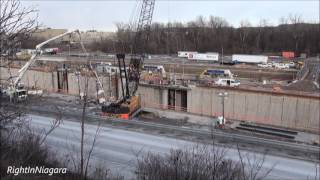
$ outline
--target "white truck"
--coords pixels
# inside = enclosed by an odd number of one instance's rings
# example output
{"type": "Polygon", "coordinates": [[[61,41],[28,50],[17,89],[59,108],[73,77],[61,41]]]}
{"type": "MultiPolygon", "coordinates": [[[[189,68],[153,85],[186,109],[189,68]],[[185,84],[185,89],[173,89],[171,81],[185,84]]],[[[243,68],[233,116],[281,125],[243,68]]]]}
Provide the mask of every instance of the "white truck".
{"type": "Polygon", "coordinates": [[[237,63],[252,63],[259,64],[257,63],[267,64],[268,58],[268,56],[260,55],[253,55],[239,54],[235,54],[233,55],[232,56],[232,62],[237,63]]]}
{"type": "Polygon", "coordinates": [[[211,61],[218,62],[219,58],[219,53],[197,53],[193,54],[189,54],[188,59],[188,60],[192,60],[207,61],[211,61]]]}
{"type": "Polygon", "coordinates": [[[189,56],[189,54],[195,54],[198,52],[192,51],[178,51],[178,57],[184,58],[188,58],[189,56]]]}
{"type": "Polygon", "coordinates": [[[273,67],[272,63],[267,63],[265,64],[259,64],[256,66],[263,68],[272,68],[273,67]]]}
{"type": "Polygon", "coordinates": [[[236,80],[232,78],[219,78],[216,82],[215,80],[215,84],[221,86],[225,86],[236,87],[240,85],[240,81],[238,80],[236,80]]]}

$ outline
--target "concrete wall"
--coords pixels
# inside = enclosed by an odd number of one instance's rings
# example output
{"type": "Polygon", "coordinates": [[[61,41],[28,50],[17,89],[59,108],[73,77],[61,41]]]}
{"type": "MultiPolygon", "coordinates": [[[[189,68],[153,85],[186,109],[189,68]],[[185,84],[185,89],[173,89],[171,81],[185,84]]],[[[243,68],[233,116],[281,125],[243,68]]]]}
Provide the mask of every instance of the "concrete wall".
{"type": "MultiPolygon", "coordinates": [[[[37,87],[41,89],[46,89],[51,90],[57,88],[57,73],[51,72],[44,72],[29,70],[31,71],[27,71],[25,75],[22,79],[21,82],[26,86],[31,88],[32,87],[37,87]]],[[[9,71],[5,68],[0,68],[0,77],[2,82],[10,78],[10,76],[9,71]]],[[[16,77],[18,74],[18,69],[11,68],[10,71],[12,75],[12,76],[16,77]]]]}
{"type": "MultiPolygon", "coordinates": [[[[290,128],[307,130],[320,132],[320,113],[319,115],[320,107],[320,98],[300,97],[285,95],[273,94],[250,92],[246,92],[234,90],[222,90],[228,92],[228,96],[225,100],[225,116],[229,119],[242,120],[290,128]]],[[[217,116],[222,114],[222,99],[217,94],[222,91],[216,88],[193,87],[188,94],[188,112],[210,116],[217,116]]]]}
{"type": "MultiPolygon", "coordinates": [[[[227,119],[248,121],[270,125],[302,130],[317,132],[320,132],[320,112],[320,98],[300,97],[287,95],[264,93],[237,91],[239,90],[221,90],[217,88],[192,87],[188,92],[187,96],[188,96],[187,112],[194,114],[205,116],[218,116],[222,115],[222,98],[217,94],[220,92],[228,92],[228,96],[225,100],[225,115],[227,119]]],[[[138,92],[141,96],[142,107],[165,109],[168,102],[167,97],[168,89],[143,85],[139,87],[138,92]]]]}
{"type": "MultiPolygon", "coordinates": [[[[33,87],[45,90],[49,92],[58,92],[58,86],[57,73],[56,71],[50,72],[45,72],[33,70],[28,70],[24,76],[21,81],[26,87],[33,88],[33,87]]],[[[63,92],[74,95],[78,95],[79,93],[79,89],[78,80],[77,76],[73,73],[68,73],[68,92],[63,92]]],[[[93,77],[89,77],[88,84],[88,95],[91,97],[96,97],[97,90],[96,89],[96,78],[93,77]]],[[[100,77],[101,82],[102,81],[106,95],[109,96],[109,81],[110,81],[108,76],[104,77],[100,77]]],[[[5,82],[10,76],[7,69],[5,68],[0,68],[0,77],[2,82],[5,82]]],[[[84,75],[79,77],[80,87],[80,92],[84,92],[85,84],[85,79],[84,75]]],[[[12,68],[11,67],[10,71],[13,77],[14,76],[18,75],[18,69],[12,68]]],[[[112,92],[112,96],[116,94],[115,90],[116,89],[111,87],[112,92]]]]}
{"type": "Polygon", "coordinates": [[[168,97],[167,92],[169,92],[165,89],[156,88],[145,86],[139,86],[137,93],[141,98],[141,106],[143,107],[162,108],[162,105],[165,106],[167,105],[167,101],[168,97]],[[166,93],[164,92],[165,90],[166,92],[166,93]]]}

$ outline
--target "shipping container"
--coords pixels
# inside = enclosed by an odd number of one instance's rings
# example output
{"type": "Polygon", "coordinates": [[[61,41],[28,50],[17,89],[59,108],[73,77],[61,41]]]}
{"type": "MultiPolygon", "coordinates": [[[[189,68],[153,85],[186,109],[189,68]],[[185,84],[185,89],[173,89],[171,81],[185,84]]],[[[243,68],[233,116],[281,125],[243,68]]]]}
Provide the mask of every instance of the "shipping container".
{"type": "Polygon", "coordinates": [[[283,54],[281,55],[285,58],[289,58],[287,59],[294,58],[295,57],[295,53],[291,51],[285,51],[281,53],[283,54]]]}
{"type": "Polygon", "coordinates": [[[219,59],[219,54],[217,53],[198,53],[194,54],[189,54],[188,59],[190,60],[194,60],[209,61],[218,61],[219,59]]]}
{"type": "Polygon", "coordinates": [[[267,63],[268,59],[268,56],[260,55],[251,55],[239,54],[236,54],[232,55],[232,61],[236,63],[267,63]]]}
{"type": "Polygon", "coordinates": [[[178,57],[188,58],[189,56],[189,54],[195,54],[198,52],[192,51],[178,51],[178,57]]]}

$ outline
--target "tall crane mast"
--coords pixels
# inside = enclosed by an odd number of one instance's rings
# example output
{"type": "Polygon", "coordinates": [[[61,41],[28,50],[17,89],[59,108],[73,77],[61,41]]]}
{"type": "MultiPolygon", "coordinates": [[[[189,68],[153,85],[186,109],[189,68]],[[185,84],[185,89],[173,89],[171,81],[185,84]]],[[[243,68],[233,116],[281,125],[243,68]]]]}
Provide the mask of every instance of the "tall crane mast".
{"type": "Polygon", "coordinates": [[[140,14],[137,27],[136,34],[134,38],[131,60],[130,59],[129,70],[129,82],[131,85],[129,93],[129,97],[135,94],[137,90],[139,82],[140,76],[140,70],[144,60],[145,56],[145,52],[149,38],[150,30],[153,14],[155,2],[155,0],[143,0],[140,14]]]}
{"type": "Polygon", "coordinates": [[[122,103],[126,101],[131,97],[134,96],[138,88],[139,81],[140,77],[140,72],[145,56],[145,52],[149,38],[150,29],[153,15],[155,0],[143,0],[139,17],[135,34],[132,45],[132,52],[130,62],[128,68],[128,72],[124,62],[125,56],[124,54],[117,54],[119,68],[120,70],[120,77],[122,88],[122,94],[123,96],[119,103],[122,103]],[[124,78],[126,82],[122,82],[124,78]]]}

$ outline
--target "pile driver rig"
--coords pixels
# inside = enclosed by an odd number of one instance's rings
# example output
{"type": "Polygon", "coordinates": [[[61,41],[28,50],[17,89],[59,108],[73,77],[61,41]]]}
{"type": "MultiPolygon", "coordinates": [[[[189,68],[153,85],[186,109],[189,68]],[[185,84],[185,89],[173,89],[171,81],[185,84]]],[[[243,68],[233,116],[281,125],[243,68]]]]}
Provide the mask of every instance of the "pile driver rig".
{"type": "Polygon", "coordinates": [[[128,119],[130,115],[139,109],[139,98],[136,94],[138,88],[140,77],[141,70],[144,60],[145,56],[145,52],[149,38],[150,29],[152,20],[155,3],[155,0],[143,0],[135,34],[132,45],[132,52],[128,68],[128,71],[125,62],[125,54],[122,53],[117,55],[118,64],[120,72],[119,73],[120,77],[121,85],[122,98],[115,102],[110,104],[104,104],[101,111],[107,115],[128,119]]]}

